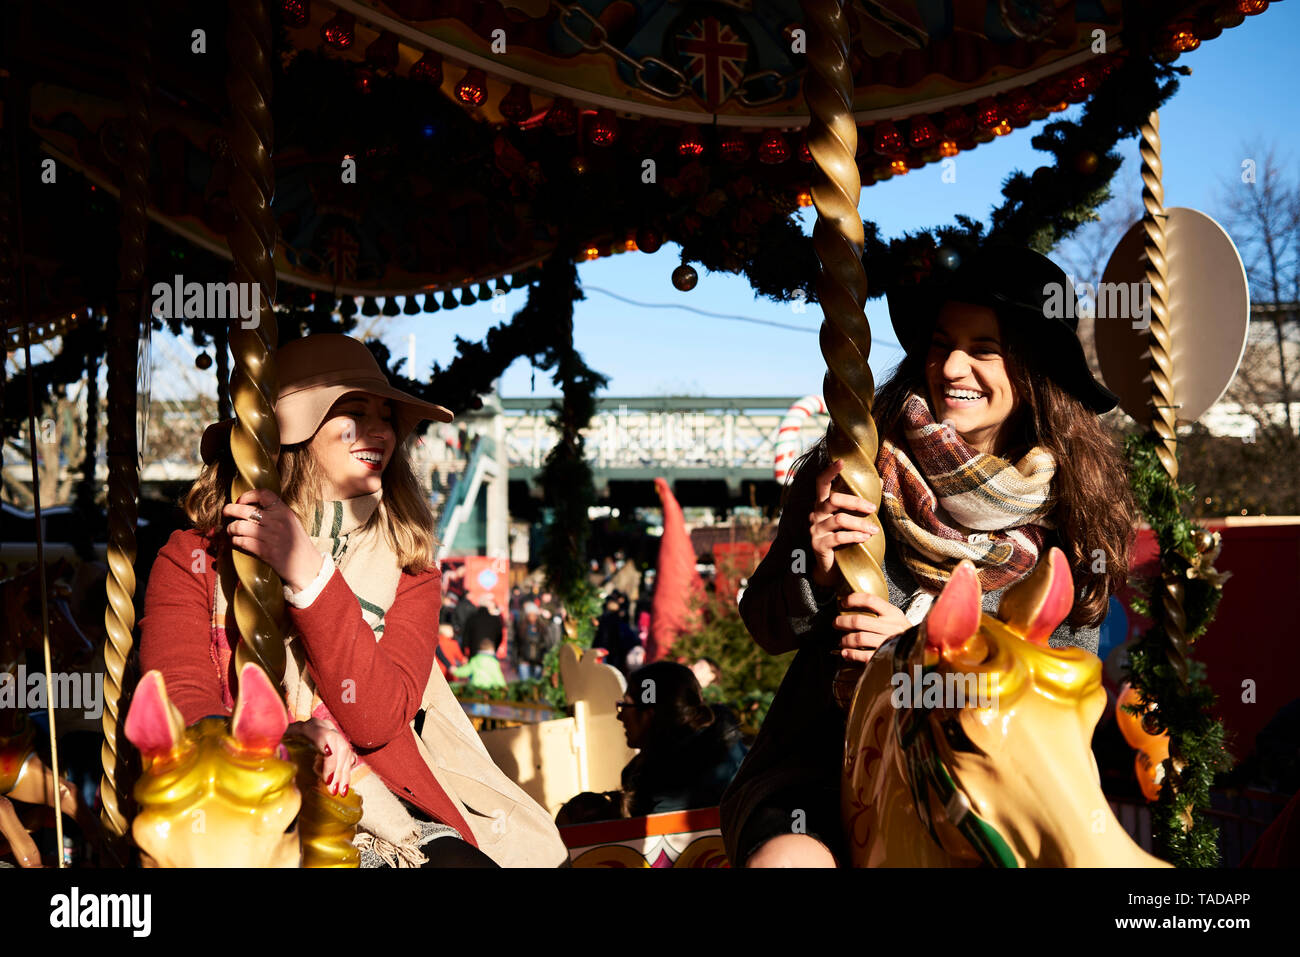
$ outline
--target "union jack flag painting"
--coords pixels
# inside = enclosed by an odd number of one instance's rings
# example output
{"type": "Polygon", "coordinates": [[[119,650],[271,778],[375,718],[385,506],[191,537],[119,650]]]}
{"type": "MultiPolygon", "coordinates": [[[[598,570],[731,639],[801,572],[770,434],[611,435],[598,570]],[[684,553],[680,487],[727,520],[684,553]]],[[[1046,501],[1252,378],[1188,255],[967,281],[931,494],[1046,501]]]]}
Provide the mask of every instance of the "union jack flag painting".
{"type": "Polygon", "coordinates": [[[730,97],[744,77],[750,49],[747,39],[730,25],[710,16],[703,16],[690,21],[675,34],[676,48],[685,73],[690,79],[696,95],[710,110],[714,110],[730,97]]]}
{"type": "Polygon", "coordinates": [[[336,226],[331,231],[326,256],[336,282],[355,279],[358,265],[359,243],[349,230],[341,226],[336,226]]]}

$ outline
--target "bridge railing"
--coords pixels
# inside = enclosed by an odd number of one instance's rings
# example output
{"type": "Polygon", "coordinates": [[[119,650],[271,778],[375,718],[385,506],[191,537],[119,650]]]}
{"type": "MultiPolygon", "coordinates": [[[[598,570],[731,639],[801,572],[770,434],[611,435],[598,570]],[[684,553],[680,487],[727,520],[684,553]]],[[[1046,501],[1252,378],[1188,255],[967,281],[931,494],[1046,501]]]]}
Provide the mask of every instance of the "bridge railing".
{"type": "MultiPolygon", "coordinates": [[[[652,397],[603,399],[590,426],[584,431],[585,445],[592,466],[601,470],[632,470],[668,467],[675,469],[768,471],[773,467],[777,434],[783,415],[796,398],[776,397],[652,397]]],[[[503,400],[506,417],[505,439],[511,468],[539,468],[556,439],[547,421],[550,411],[546,400],[503,400]]],[[[805,449],[824,432],[829,419],[821,415],[811,417],[799,436],[805,449]]]]}

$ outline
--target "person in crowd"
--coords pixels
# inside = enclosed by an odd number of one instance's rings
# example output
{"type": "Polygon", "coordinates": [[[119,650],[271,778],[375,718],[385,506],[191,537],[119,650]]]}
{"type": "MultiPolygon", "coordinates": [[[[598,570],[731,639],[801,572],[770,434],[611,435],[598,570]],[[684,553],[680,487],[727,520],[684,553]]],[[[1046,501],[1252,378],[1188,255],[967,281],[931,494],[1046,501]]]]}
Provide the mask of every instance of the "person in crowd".
{"type": "Polygon", "coordinates": [[[453,594],[449,592],[445,592],[442,597],[442,602],[439,614],[439,624],[449,624],[453,625],[453,632],[455,631],[454,624],[455,611],[459,603],[458,598],[453,594]]]}
{"type": "Polygon", "coordinates": [[[528,602],[523,605],[521,617],[515,622],[515,636],[514,645],[516,652],[515,664],[521,681],[541,677],[543,658],[553,644],[554,630],[551,623],[541,618],[539,606],[533,602],[528,602]]]}
{"type": "Polygon", "coordinates": [[[619,790],[599,793],[593,792],[582,792],[566,802],[557,813],[555,820],[556,825],[560,827],[617,819],[622,817],[622,796],[619,790]]]}
{"type": "Polygon", "coordinates": [[[666,811],[715,806],[742,762],[745,752],[738,723],[726,708],[712,708],[704,702],[699,684],[690,668],[674,662],[661,661],[639,668],[629,677],[627,691],[618,707],[628,745],[640,752],[622,771],[623,815],[633,817],[666,811]]]}
{"type": "Polygon", "coordinates": [[[652,609],[653,605],[652,598],[649,594],[643,593],[641,598],[636,604],[636,618],[634,630],[641,645],[645,646],[649,640],[652,609]]]}
{"type": "Polygon", "coordinates": [[[467,627],[470,620],[478,614],[479,607],[474,600],[478,595],[468,592],[463,592],[458,596],[457,603],[451,614],[451,620],[458,640],[466,657],[472,654],[474,646],[467,634],[467,627]]]}
{"type": "Polygon", "coordinates": [[[977,567],[986,610],[995,610],[1005,589],[1028,575],[1052,546],[1061,547],[1072,569],[1076,593],[1071,614],[1048,639],[1052,647],[1077,646],[1095,654],[1110,596],[1126,584],[1136,513],[1123,457],[1098,420],[1118,399],[1091,376],[1076,330],[1073,285],[1064,271],[1036,251],[1001,247],[982,250],[945,283],[889,293],[890,313],[906,355],[870,405],[880,441],[876,464],[883,488],[880,507],[834,484],[845,463],[831,460],[825,436],[795,463],[774,545],[749,579],[739,610],[754,641],[771,654],[798,650],[748,757],[720,806],[729,859],[737,866],[835,866],[848,860],[840,813],[840,780],[846,716],[831,692],[840,664],[868,661],[882,643],[920,623],[960,560],[971,560],[977,567]],[[886,537],[883,570],[889,597],[858,593],[837,598],[836,548],[865,542],[882,530],[886,537]],[[791,570],[791,554],[810,555],[806,569],[791,570]],[[791,832],[793,811],[803,811],[804,832],[791,832]],[[1063,310],[1050,308],[1053,295],[1063,296],[1063,310]]]}
{"type": "Polygon", "coordinates": [[[625,559],[622,552],[617,552],[615,558],[617,568],[610,581],[610,586],[615,590],[627,596],[630,603],[634,606],[639,599],[641,574],[634,561],[625,559]]]}
{"type": "Polygon", "coordinates": [[[636,637],[621,611],[621,606],[617,595],[611,595],[605,602],[604,611],[597,622],[595,635],[592,644],[593,648],[604,649],[607,653],[606,662],[622,671],[626,671],[626,654],[637,643],[636,637]]]}
{"type": "Polygon", "coordinates": [[[474,596],[476,603],[473,613],[466,618],[462,633],[462,642],[476,654],[482,640],[490,638],[493,642],[493,647],[498,649],[503,639],[504,623],[492,592],[483,592],[474,596]]]}
{"type": "Polygon", "coordinates": [[[626,622],[630,624],[630,605],[628,596],[620,591],[616,590],[611,592],[609,597],[613,599],[617,602],[617,609],[621,618],[626,622]]]}
{"type": "Polygon", "coordinates": [[[539,863],[560,864],[564,849],[546,815],[477,748],[468,746],[474,732],[434,664],[442,579],[435,559],[434,518],[412,470],[406,440],[422,419],[452,420],[451,412],[393,388],[366,345],[345,335],[321,334],[287,342],[276,351],[279,391],[275,406],[281,493],[257,488],[229,501],[236,470],[230,441],[235,419],[209,425],[199,449],[205,466],[183,501],[192,528],[174,532],[154,560],[140,624],[141,669],[160,671],[172,702],[188,725],[206,716],[229,718],[234,711],[241,640],[232,606],[236,580],[229,559],[234,550],[268,564],[284,587],[287,654],[283,685],[293,733],[308,739],[324,757],[322,775],[337,794],[353,788],[364,798],[358,838],[363,867],[403,862],[413,866],[494,866],[484,847],[514,862],[529,855],[504,846],[488,827],[474,826],[453,780],[479,796],[485,783],[498,798],[498,811],[522,822],[539,812],[548,831],[529,829],[539,863]],[[427,744],[411,727],[420,714],[425,732],[445,743],[435,763],[427,744]]]}
{"type": "Polygon", "coordinates": [[[451,670],[466,663],[467,659],[455,635],[453,626],[449,623],[439,624],[439,636],[438,645],[435,651],[436,661],[445,679],[451,680],[451,670]]]}
{"type": "Polygon", "coordinates": [[[468,688],[481,691],[504,691],[506,687],[506,680],[496,653],[497,643],[495,639],[485,636],[478,639],[475,653],[468,662],[452,669],[452,674],[456,679],[467,680],[468,688]]]}

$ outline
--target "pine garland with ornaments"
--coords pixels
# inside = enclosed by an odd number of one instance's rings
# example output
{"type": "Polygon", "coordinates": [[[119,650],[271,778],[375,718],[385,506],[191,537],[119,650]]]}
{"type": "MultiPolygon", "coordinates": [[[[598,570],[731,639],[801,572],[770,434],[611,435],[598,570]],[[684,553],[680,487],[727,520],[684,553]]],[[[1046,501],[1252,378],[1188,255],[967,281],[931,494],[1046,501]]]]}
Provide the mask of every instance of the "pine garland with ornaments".
{"type": "MultiPolygon", "coordinates": [[[[956,215],[953,223],[884,240],[876,224],[866,220],[863,259],[870,297],[882,296],[890,287],[941,281],[980,246],[989,241],[1028,246],[1046,254],[1084,224],[1097,218],[1097,209],[1110,198],[1109,185],[1122,160],[1115,146],[1138,135],[1142,121],[1177,91],[1177,74],[1186,72],[1136,48],[1099,58],[1101,64],[1091,75],[1096,87],[1077,121],[1059,120],[1047,124],[1031,142],[1054,158],[1031,173],[1015,172],[1004,182],[1002,205],[991,213],[991,228],[968,216],[956,215]]],[[[749,233],[734,228],[739,202],[753,186],[742,179],[723,189],[712,189],[708,168],[685,169],[667,188],[691,191],[706,203],[675,218],[666,234],[682,246],[683,263],[698,262],[711,271],[743,272],[757,294],[783,302],[798,299],[815,302],[816,259],[812,243],[789,214],[761,224],[749,233]]],[[[899,174],[886,171],[863,177],[864,185],[899,174]]],[[[805,195],[792,204],[790,210],[811,200],[805,195]]]]}
{"type": "Polygon", "coordinates": [[[1165,580],[1182,584],[1185,641],[1189,647],[1204,634],[1214,618],[1228,573],[1219,573],[1212,567],[1219,550],[1219,535],[1198,527],[1183,515],[1181,505],[1193,499],[1193,487],[1171,481],[1156,452],[1157,439],[1151,433],[1131,436],[1125,442],[1132,489],[1141,511],[1158,539],[1160,550],[1160,578],[1141,586],[1131,608],[1153,622],[1130,649],[1125,676],[1145,707],[1125,706],[1126,710],[1140,719],[1147,734],[1169,735],[1169,758],[1164,761],[1160,795],[1152,807],[1153,837],[1158,855],[1178,867],[1213,867],[1218,865],[1217,829],[1206,816],[1214,776],[1232,766],[1225,745],[1225,728],[1211,711],[1216,697],[1206,683],[1204,666],[1172,646],[1165,609],[1157,594],[1165,580]],[[1186,667],[1186,679],[1180,673],[1179,660],[1186,667]]]}

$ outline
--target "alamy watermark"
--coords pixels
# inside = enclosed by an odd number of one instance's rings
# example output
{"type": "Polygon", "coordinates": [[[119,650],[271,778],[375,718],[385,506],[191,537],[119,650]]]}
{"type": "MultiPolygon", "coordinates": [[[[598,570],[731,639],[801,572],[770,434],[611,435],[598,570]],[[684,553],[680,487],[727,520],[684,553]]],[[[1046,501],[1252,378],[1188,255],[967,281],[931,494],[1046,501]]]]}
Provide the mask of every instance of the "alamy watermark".
{"type": "Polygon", "coordinates": [[[57,893],[51,897],[49,923],[52,928],[78,929],[83,928],[118,928],[131,930],[134,937],[149,937],[151,932],[151,895],[147,893],[83,893],[74,884],[68,893],[57,893]]]}
{"type": "Polygon", "coordinates": [[[52,685],[48,689],[45,673],[39,670],[28,673],[26,665],[19,665],[15,672],[0,673],[0,709],[37,710],[48,708],[51,699],[56,709],[82,710],[84,718],[91,720],[101,718],[103,711],[103,672],[52,672],[52,685]]]}
{"type": "Polygon", "coordinates": [[[1151,287],[1149,282],[1102,282],[1095,285],[1084,281],[1076,281],[1073,276],[1068,276],[1075,298],[1066,295],[1066,289],[1061,283],[1048,283],[1043,286],[1045,317],[1055,319],[1085,317],[1100,319],[1126,319],[1131,321],[1132,328],[1144,330],[1150,326],[1150,309],[1151,287]]]}
{"type": "Polygon", "coordinates": [[[972,673],[949,672],[942,674],[936,670],[924,671],[921,665],[915,664],[910,675],[907,671],[895,672],[891,678],[891,704],[894,708],[957,709],[972,707],[996,710],[998,702],[997,684],[991,685],[988,672],[972,673]]]}
{"type": "Polygon", "coordinates": [[[175,274],[171,283],[158,281],[151,289],[153,300],[151,310],[154,316],[165,319],[181,318],[192,319],[241,319],[241,328],[250,329],[258,326],[259,287],[257,283],[241,282],[185,282],[182,275],[175,274]]]}

